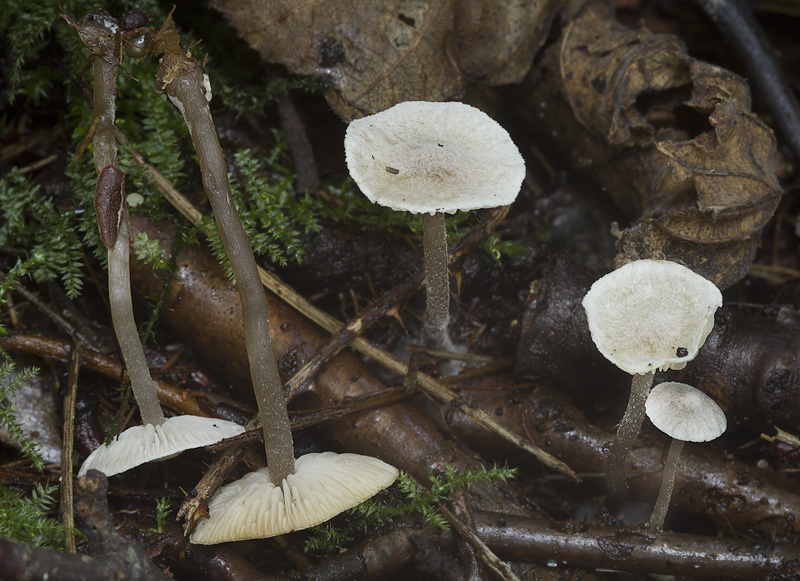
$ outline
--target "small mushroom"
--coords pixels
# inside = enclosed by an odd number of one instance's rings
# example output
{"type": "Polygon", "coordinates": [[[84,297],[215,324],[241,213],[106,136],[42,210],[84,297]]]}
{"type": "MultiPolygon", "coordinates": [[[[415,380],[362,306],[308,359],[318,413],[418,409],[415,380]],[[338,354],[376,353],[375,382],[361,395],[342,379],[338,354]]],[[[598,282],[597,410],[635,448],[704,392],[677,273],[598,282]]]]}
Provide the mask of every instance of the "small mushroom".
{"type": "Polygon", "coordinates": [[[592,338],[600,352],[615,365],[633,376],[629,401],[609,454],[606,471],[610,505],[614,510],[620,507],[626,495],[625,474],[625,460],[635,441],[644,418],[646,400],[656,370],[681,369],[694,358],[713,327],[715,310],[722,305],[721,293],[714,284],[686,267],[674,262],[654,260],[639,260],[627,264],[597,280],[582,301],[592,338]]]}
{"type": "Polygon", "coordinates": [[[95,119],[93,152],[98,179],[95,191],[95,208],[101,239],[108,249],[109,301],[114,329],[144,426],[130,428],[109,444],[93,451],[81,467],[80,475],[92,467],[110,476],[146,462],[174,455],[188,449],[208,445],[228,436],[241,433],[243,428],[234,422],[193,416],[165,420],[149,370],[134,318],[129,275],[130,249],[129,219],[125,195],[125,175],[119,168],[114,131],[117,65],[116,60],[118,21],[105,12],[92,12],[82,26],[66,15],[62,15],[96,56],[93,60],[95,86],[93,108],[95,119]]]}
{"type": "Polygon", "coordinates": [[[151,423],[126,429],[108,446],[99,446],[89,455],[80,468],[78,476],[82,476],[90,469],[96,469],[107,476],[111,476],[148,462],[170,458],[186,450],[211,445],[223,439],[241,434],[245,430],[242,426],[230,421],[187,415],[168,418],[163,424],[157,425],[151,423]]]}
{"type": "Polygon", "coordinates": [[[507,205],[515,200],[525,175],[524,160],[506,130],[480,110],[459,102],[431,102],[413,101],[400,103],[382,112],[350,122],[345,138],[346,161],[351,175],[369,201],[394,209],[422,214],[427,295],[424,328],[425,345],[436,349],[453,350],[447,330],[449,319],[449,280],[447,270],[448,258],[444,214],[507,205]]]}
{"type": "Polygon", "coordinates": [[[296,460],[296,471],[277,484],[270,478],[269,468],[263,468],[221,488],[209,502],[209,518],[200,519],[190,541],[196,544],[215,544],[223,542],[271,537],[314,526],[362,502],[388,486],[396,479],[399,470],[378,459],[355,454],[308,453],[296,460]]]}
{"type": "Polygon", "coordinates": [[[685,441],[694,442],[706,442],[717,438],[726,430],[727,424],[725,414],[715,401],[699,390],[685,383],[673,382],[664,382],[653,388],[646,401],[646,413],[653,425],[672,438],[663,472],[662,483],[655,506],[647,527],[654,531],[661,531],[667,513],[677,471],[679,457],[685,441]]]}

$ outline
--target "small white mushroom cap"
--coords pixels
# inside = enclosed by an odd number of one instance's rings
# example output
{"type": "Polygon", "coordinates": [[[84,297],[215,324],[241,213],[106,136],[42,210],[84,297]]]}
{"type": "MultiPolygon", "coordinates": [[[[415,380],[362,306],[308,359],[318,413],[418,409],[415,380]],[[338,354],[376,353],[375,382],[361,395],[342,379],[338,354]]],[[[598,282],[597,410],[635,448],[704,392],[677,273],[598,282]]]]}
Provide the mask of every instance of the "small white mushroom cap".
{"type": "Polygon", "coordinates": [[[98,470],[109,477],[148,462],[170,458],[184,451],[213,444],[223,439],[241,434],[244,430],[243,426],[226,420],[187,415],[169,418],[160,426],[150,424],[132,427],[124,431],[107,446],[101,445],[88,456],[79,470],[78,477],[82,476],[90,469],[98,470]]]}
{"type": "Polygon", "coordinates": [[[690,385],[678,382],[663,382],[652,389],[645,404],[646,414],[654,425],[663,432],[674,439],[693,442],[706,442],[717,438],[726,430],[727,424],[725,414],[716,402],[704,393],[690,385]]]}
{"type": "Polygon", "coordinates": [[[681,369],[696,356],[714,325],[714,313],[722,304],[722,295],[713,283],[676,262],[653,260],[638,260],[627,264],[597,280],[585,296],[582,303],[586,313],[592,338],[598,349],[607,359],[629,374],[643,374],[660,369],[681,369]]]}
{"type": "Polygon", "coordinates": [[[209,518],[200,520],[191,538],[191,543],[208,544],[275,536],[317,525],[362,502],[393,483],[399,473],[397,469],[378,459],[360,455],[325,452],[308,454],[296,459],[296,473],[285,478],[278,487],[271,481],[268,468],[263,468],[221,488],[209,503],[209,518]]]}
{"type": "Polygon", "coordinates": [[[346,161],[350,174],[369,200],[392,209],[418,213],[453,212],[507,205],[515,200],[525,175],[524,160],[505,129],[479,109],[459,102],[435,102],[411,101],[398,104],[382,112],[349,123],[345,138],[346,161]]]}

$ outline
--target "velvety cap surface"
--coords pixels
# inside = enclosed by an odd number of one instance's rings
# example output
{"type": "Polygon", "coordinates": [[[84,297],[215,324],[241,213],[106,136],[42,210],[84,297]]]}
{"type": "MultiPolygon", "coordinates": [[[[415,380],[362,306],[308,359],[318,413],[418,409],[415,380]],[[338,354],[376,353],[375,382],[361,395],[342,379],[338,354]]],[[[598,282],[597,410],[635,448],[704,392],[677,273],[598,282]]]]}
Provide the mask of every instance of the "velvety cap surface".
{"type": "Polygon", "coordinates": [[[187,415],[169,418],[160,426],[149,425],[131,427],[123,432],[107,446],[101,445],[88,456],[81,467],[78,476],[82,476],[90,469],[95,469],[109,476],[123,472],[142,464],[171,457],[190,449],[206,446],[242,433],[245,429],[240,425],[230,421],[187,415]]]}
{"type": "Polygon", "coordinates": [[[727,424],[725,414],[716,402],[704,393],[690,385],[678,382],[666,382],[653,387],[646,402],[646,414],[654,425],[664,433],[678,440],[694,442],[705,442],[715,439],[725,432],[727,424]]]}
{"type": "Polygon", "coordinates": [[[627,264],[596,281],[583,299],[591,336],[599,351],[609,360],[623,370],[631,374],[642,374],[659,369],[681,369],[694,358],[713,327],[715,310],[722,305],[722,295],[715,285],[690,269],[674,262],[653,260],[639,260],[627,264]]]}
{"type": "Polygon", "coordinates": [[[200,520],[191,538],[191,542],[197,544],[209,544],[274,536],[314,526],[362,502],[393,483],[399,473],[397,469],[378,459],[360,455],[325,452],[308,454],[296,459],[296,472],[277,485],[271,481],[268,468],[261,469],[221,488],[209,503],[209,518],[200,520]]]}
{"type": "Polygon", "coordinates": [[[394,209],[418,213],[453,212],[507,205],[515,200],[525,176],[524,160],[506,130],[479,109],[459,102],[433,102],[413,101],[400,103],[382,112],[351,122],[346,132],[345,151],[349,172],[361,190],[371,201],[394,209]]]}

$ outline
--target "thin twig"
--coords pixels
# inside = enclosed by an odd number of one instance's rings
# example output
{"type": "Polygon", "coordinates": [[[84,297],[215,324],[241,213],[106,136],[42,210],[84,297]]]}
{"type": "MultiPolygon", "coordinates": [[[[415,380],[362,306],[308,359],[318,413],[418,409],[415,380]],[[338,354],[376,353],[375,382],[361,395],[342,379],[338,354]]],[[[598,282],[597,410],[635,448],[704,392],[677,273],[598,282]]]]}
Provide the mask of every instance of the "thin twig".
{"type": "Polygon", "coordinates": [[[81,361],[81,347],[79,342],[75,341],[71,352],[67,384],[67,392],[64,398],[63,411],[64,421],[63,430],[61,464],[61,513],[65,536],[65,548],[68,553],[77,553],[74,531],[73,492],[73,454],[75,415],[75,408],[77,396],[77,387],[81,361]]]}
{"type": "Polygon", "coordinates": [[[508,564],[497,556],[475,532],[468,527],[451,511],[442,503],[439,503],[439,508],[447,519],[475,550],[482,561],[501,579],[508,581],[520,581],[508,564]]]}

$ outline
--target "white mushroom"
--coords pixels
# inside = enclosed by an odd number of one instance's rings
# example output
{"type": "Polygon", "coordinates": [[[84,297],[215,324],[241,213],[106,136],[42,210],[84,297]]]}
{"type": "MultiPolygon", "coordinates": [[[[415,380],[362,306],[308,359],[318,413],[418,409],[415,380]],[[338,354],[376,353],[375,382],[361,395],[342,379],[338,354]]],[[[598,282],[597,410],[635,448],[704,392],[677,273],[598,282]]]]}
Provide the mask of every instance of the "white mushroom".
{"type": "MultiPolygon", "coordinates": [[[[96,56],[93,60],[94,76],[94,92],[93,109],[96,123],[93,127],[93,153],[98,176],[94,202],[101,239],[108,249],[109,301],[114,329],[144,426],[125,431],[111,446],[102,446],[93,452],[81,468],[81,474],[95,467],[109,476],[151,460],[173,455],[190,448],[207,445],[243,429],[232,422],[196,417],[165,420],[149,370],[134,318],[130,287],[129,263],[130,259],[128,214],[125,197],[125,175],[119,168],[114,124],[117,68],[115,61],[119,49],[118,22],[105,13],[97,13],[81,25],[62,14],[96,56]],[[187,425],[191,431],[182,434],[176,430],[187,425]],[[223,429],[214,429],[214,425],[228,425],[223,429]],[[127,445],[138,442],[131,450],[127,445]]],[[[144,56],[145,52],[139,51],[137,58],[144,56]]]]}
{"type": "Polygon", "coordinates": [[[340,454],[325,452],[306,454],[296,460],[295,473],[288,476],[277,485],[271,480],[268,468],[263,468],[221,488],[209,503],[209,517],[200,520],[190,542],[197,544],[209,544],[274,536],[310,527],[325,521],[345,510],[357,505],[393,483],[399,473],[397,469],[375,458],[353,454],[340,454]]]}
{"type": "Polygon", "coordinates": [[[661,531],[667,513],[677,471],[679,458],[684,441],[697,442],[706,442],[717,438],[726,430],[727,424],[725,414],[715,401],[699,390],[687,384],[676,382],[666,382],[658,385],[650,392],[646,404],[647,416],[656,427],[672,438],[663,472],[661,488],[652,514],[647,526],[652,530],[661,531]]]}
{"type": "Polygon", "coordinates": [[[713,327],[715,310],[722,305],[722,295],[713,283],[678,263],[654,260],[639,260],[627,264],[596,281],[583,300],[592,339],[601,353],[621,369],[633,375],[630,398],[608,457],[606,473],[609,491],[609,505],[618,509],[625,497],[625,460],[637,437],[644,417],[644,406],[656,370],[681,369],[694,358],[713,327]]]}
{"type": "Polygon", "coordinates": [[[186,450],[210,445],[219,441],[242,433],[244,429],[241,425],[225,420],[186,415],[169,418],[162,424],[146,424],[129,428],[124,431],[107,446],[101,445],[90,454],[79,469],[78,477],[82,476],[90,469],[98,470],[107,476],[111,476],[148,462],[170,458],[186,450]]]}
{"type": "Polygon", "coordinates": [[[345,136],[346,161],[351,175],[361,190],[372,202],[398,210],[422,214],[424,238],[427,297],[424,330],[426,346],[439,349],[452,349],[447,330],[449,319],[449,281],[447,271],[448,261],[444,214],[511,204],[515,200],[525,175],[524,160],[505,129],[480,110],[459,102],[430,102],[415,101],[400,103],[382,112],[351,122],[345,136]]]}

